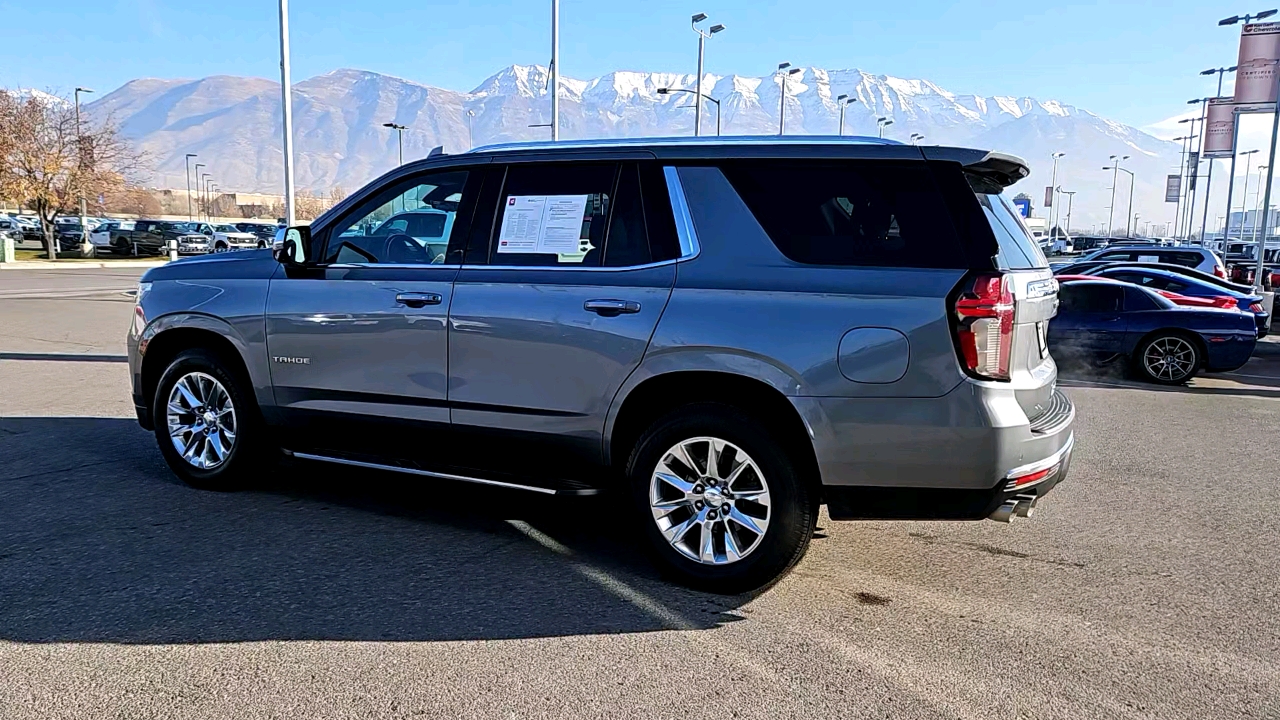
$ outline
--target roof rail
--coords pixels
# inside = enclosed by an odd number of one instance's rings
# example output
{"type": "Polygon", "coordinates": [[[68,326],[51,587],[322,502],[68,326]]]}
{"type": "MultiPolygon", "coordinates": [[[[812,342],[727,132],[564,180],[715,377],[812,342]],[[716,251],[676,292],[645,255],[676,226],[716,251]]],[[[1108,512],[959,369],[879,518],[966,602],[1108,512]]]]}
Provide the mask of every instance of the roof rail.
{"type": "Polygon", "coordinates": [[[493,144],[476,147],[468,152],[505,152],[535,150],[590,148],[672,146],[794,145],[820,145],[843,144],[882,145],[904,145],[894,140],[865,136],[802,135],[784,136],[767,135],[763,136],[745,136],[705,136],[606,138],[556,141],[529,141],[493,144]]]}

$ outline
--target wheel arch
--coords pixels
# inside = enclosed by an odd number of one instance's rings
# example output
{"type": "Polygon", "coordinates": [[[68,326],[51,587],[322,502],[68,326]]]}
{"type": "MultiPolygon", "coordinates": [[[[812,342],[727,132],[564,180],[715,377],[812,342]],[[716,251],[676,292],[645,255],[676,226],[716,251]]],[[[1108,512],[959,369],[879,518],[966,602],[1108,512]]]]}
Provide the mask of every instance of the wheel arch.
{"type": "Polygon", "coordinates": [[[204,348],[214,352],[228,363],[228,369],[244,382],[247,390],[257,396],[262,383],[256,382],[246,360],[247,347],[227,322],[210,316],[195,314],[183,314],[166,316],[153,321],[142,334],[139,343],[140,366],[139,371],[139,389],[148,409],[154,406],[155,393],[161,377],[173,358],[186,349],[204,348]]]}
{"type": "Polygon", "coordinates": [[[658,418],[681,407],[696,403],[720,403],[745,411],[774,431],[797,462],[801,477],[813,487],[816,497],[821,493],[821,475],[809,430],[801,415],[783,392],[775,386],[756,377],[722,370],[686,369],[651,375],[636,383],[615,403],[616,411],[611,413],[605,435],[604,457],[607,464],[621,472],[644,431],[658,418]]]}
{"type": "Polygon", "coordinates": [[[1196,331],[1184,328],[1170,326],[1155,329],[1141,334],[1131,348],[1130,355],[1135,358],[1140,348],[1153,338],[1162,335],[1177,335],[1188,339],[1192,341],[1200,355],[1199,359],[1201,366],[1207,361],[1208,347],[1203,337],[1196,331]]]}

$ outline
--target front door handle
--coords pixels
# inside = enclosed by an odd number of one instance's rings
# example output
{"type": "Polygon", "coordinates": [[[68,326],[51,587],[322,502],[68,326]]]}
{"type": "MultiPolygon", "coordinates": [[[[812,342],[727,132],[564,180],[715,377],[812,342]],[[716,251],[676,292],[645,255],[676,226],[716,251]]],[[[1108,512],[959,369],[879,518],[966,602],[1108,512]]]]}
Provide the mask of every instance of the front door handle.
{"type": "Polygon", "coordinates": [[[396,300],[397,304],[401,304],[411,308],[419,308],[429,305],[438,305],[442,303],[443,299],[442,295],[437,293],[406,292],[396,294],[396,300]]]}
{"type": "Polygon", "coordinates": [[[594,312],[605,317],[614,317],[621,314],[631,314],[638,313],[641,309],[640,302],[615,299],[594,299],[584,302],[584,310],[594,312]]]}

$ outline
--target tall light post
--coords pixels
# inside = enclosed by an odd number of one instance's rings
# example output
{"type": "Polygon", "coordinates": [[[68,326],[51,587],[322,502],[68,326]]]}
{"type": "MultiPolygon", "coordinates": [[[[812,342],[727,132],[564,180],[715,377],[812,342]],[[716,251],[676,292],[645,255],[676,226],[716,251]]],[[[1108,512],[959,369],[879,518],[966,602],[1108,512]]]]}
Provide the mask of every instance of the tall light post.
{"type": "Polygon", "coordinates": [[[474,149],[473,119],[476,113],[472,109],[468,109],[466,113],[468,129],[469,145],[469,149],[474,149]]]}
{"type": "Polygon", "coordinates": [[[1104,170],[1109,169],[1113,169],[1113,180],[1111,190],[1111,200],[1109,210],[1107,237],[1111,239],[1113,231],[1113,221],[1115,201],[1115,193],[1118,180],[1118,170],[1121,162],[1130,157],[1126,155],[1122,157],[1114,155],[1108,157],[1113,163],[1112,167],[1103,167],[1104,170]]]}
{"type": "MultiPolygon", "coordinates": [[[[1247,199],[1248,185],[1250,172],[1251,156],[1259,151],[1257,148],[1252,150],[1243,152],[1238,154],[1246,158],[1246,168],[1244,176],[1245,180],[1245,184],[1242,193],[1240,233],[1241,239],[1243,239],[1243,230],[1245,219],[1245,215],[1247,204],[1247,199]]],[[[1228,213],[1227,224],[1229,229],[1230,221],[1230,213],[1228,213]]]]}
{"type": "Polygon", "coordinates": [[[837,102],[839,105],[840,116],[839,117],[839,128],[838,135],[843,136],[844,129],[846,108],[851,104],[859,100],[855,97],[850,97],[846,94],[842,94],[837,97],[837,102]]]}
{"type": "Polygon", "coordinates": [[[200,191],[201,202],[204,202],[205,208],[205,222],[209,222],[209,219],[212,218],[211,209],[209,205],[209,182],[212,177],[210,173],[205,173],[200,180],[200,191]]]}
{"type": "Polygon", "coordinates": [[[407,128],[407,126],[394,123],[395,122],[388,122],[383,124],[383,127],[394,129],[397,133],[398,139],[398,153],[399,165],[403,165],[403,133],[407,128]]]}
{"type": "Polygon", "coordinates": [[[1196,123],[1200,122],[1200,118],[1191,117],[1178,120],[1178,124],[1191,123],[1190,133],[1183,138],[1184,142],[1180,171],[1180,176],[1186,180],[1180,182],[1182,186],[1180,194],[1177,216],[1178,226],[1176,235],[1182,232],[1191,194],[1191,181],[1192,167],[1190,161],[1190,154],[1195,146],[1193,141],[1201,136],[1196,133],[1196,123]]]}
{"type": "Polygon", "coordinates": [[[919,141],[924,139],[925,135],[918,133],[912,133],[910,136],[910,141],[913,146],[918,144],[919,141]]]}
{"type": "Polygon", "coordinates": [[[207,167],[201,163],[195,163],[194,167],[195,187],[195,191],[197,198],[196,211],[196,217],[200,217],[203,206],[203,197],[199,190],[201,183],[201,177],[200,168],[207,167]]]}
{"type": "Polygon", "coordinates": [[[698,24],[706,20],[708,16],[702,12],[692,15],[692,29],[698,36],[698,57],[695,96],[695,111],[694,136],[701,136],[700,130],[702,113],[704,63],[705,41],[715,34],[724,30],[725,26],[721,24],[713,25],[706,32],[699,28],[698,24]]]}
{"type": "Polygon", "coordinates": [[[1059,159],[1065,155],[1065,152],[1055,152],[1051,154],[1052,166],[1050,192],[1050,212],[1048,233],[1051,243],[1054,237],[1055,219],[1057,214],[1056,181],[1056,173],[1059,159]]]}
{"type": "MultiPolygon", "coordinates": [[[[1209,211],[1209,204],[1214,158],[1209,159],[1209,166],[1206,183],[1206,199],[1203,210],[1201,230],[1200,234],[1201,240],[1203,243],[1207,222],[1207,218],[1209,211]]],[[[1229,72],[1235,72],[1238,66],[1232,66],[1229,68],[1224,67],[1216,68],[1211,68],[1201,72],[1201,76],[1210,76],[1216,73],[1218,77],[1217,91],[1215,97],[1220,97],[1222,94],[1222,88],[1223,76],[1229,72]]]]}
{"type": "Polygon", "coordinates": [[[551,136],[553,142],[558,141],[559,137],[559,87],[560,83],[559,44],[559,18],[560,0],[552,0],[551,39],[550,87],[551,97],[551,136]]]}
{"type": "Polygon", "coordinates": [[[188,152],[185,156],[186,172],[186,184],[188,199],[188,217],[189,221],[193,221],[194,219],[192,208],[191,185],[191,172],[190,159],[199,155],[188,152]]]}
{"type": "Polygon", "coordinates": [[[787,82],[789,77],[801,72],[801,68],[791,68],[790,62],[783,62],[778,65],[777,73],[780,81],[780,107],[779,130],[779,136],[783,136],[785,129],[785,103],[787,91],[787,82]]]}
{"type": "MultiPolygon", "coordinates": [[[[79,170],[83,173],[84,169],[83,138],[80,117],[80,93],[94,93],[92,89],[76,87],[74,91],[75,116],[77,148],[79,170]]],[[[81,254],[87,254],[86,250],[91,250],[88,230],[86,226],[86,202],[82,180],[80,184],[79,203],[79,218],[81,233],[81,254]]]]}
{"type": "Polygon", "coordinates": [[[295,222],[294,167],[293,149],[290,58],[288,12],[288,0],[279,0],[280,44],[281,60],[282,110],[284,168],[284,184],[286,219],[286,226],[293,226],[295,222]]]}
{"type": "Polygon", "coordinates": [[[1060,194],[1068,195],[1068,205],[1066,226],[1065,231],[1070,234],[1071,221],[1074,195],[1079,191],[1065,191],[1059,189],[1060,194]]]}
{"type": "Polygon", "coordinates": [[[878,137],[882,139],[884,134],[884,128],[893,124],[893,120],[886,117],[877,117],[878,133],[878,137]]]}
{"type": "Polygon", "coordinates": [[[1258,228],[1263,210],[1263,206],[1264,198],[1261,190],[1263,182],[1262,173],[1269,167],[1266,165],[1259,165],[1257,169],[1259,174],[1257,199],[1253,232],[1253,239],[1256,243],[1258,236],[1258,228]]]}
{"type": "MultiPolygon", "coordinates": [[[[1200,149],[1197,151],[1196,162],[1191,168],[1192,176],[1190,190],[1191,198],[1187,221],[1187,230],[1186,234],[1188,238],[1192,237],[1196,202],[1195,184],[1198,177],[1199,164],[1204,160],[1203,155],[1204,145],[1207,135],[1206,129],[1207,109],[1209,98],[1198,98],[1187,101],[1189,105],[1200,104],[1202,111],[1200,119],[1201,129],[1200,149]]],[[[1206,205],[1209,197],[1206,193],[1206,205]]]]}
{"type": "MultiPolygon", "coordinates": [[[[716,109],[716,135],[718,138],[721,134],[721,106],[720,101],[708,95],[702,95],[701,98],[713,103],[716,109]]],[[[661,95],[668,95],[674,93],[679,93],[694,94],[693,90],[681,88],[673,88],[667,87],[665,88],[659,88],[656,92],[661,95]]]]}
{"type": "MultiPolygon", "coordinates": [[[[1119,166],[1119,161],[1117,161],[1114,167],[1103,166],[1102,170],[1113,170],[1113,187],[1112,202],[1114,206],[1114,186],[1117,178],[1116,171],[1120,172],[1124,172],[1130,176],[1130,186],[1129,197],[1126,214],[1126,238],[1131,237],[1131,227],[1130,222],[1132,218],[1132,199],[1134,187],[1134,173],[1127,169],[1119,166]]],[[[1124,156],[1119,160],[1128,159],[1130,156],[1124,156]]]]}

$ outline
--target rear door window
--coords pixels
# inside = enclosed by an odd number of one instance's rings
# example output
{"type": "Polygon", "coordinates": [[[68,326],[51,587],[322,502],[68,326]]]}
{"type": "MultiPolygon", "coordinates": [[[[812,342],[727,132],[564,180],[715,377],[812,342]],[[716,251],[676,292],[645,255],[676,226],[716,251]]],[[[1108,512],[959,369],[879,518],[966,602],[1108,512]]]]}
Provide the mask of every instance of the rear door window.
{"type": "Polygon", "coordinates": [[[500,199],[491,239],[489,262],[494,265],[599,267],[616,189],[618,166],[614,163],[568,164],[564,163],[515,164],[509,167],[500,199]]]}
{"type": "Polygon", "coordinates": [[[720,168],[780,252],[792,261],[811,265],[943,268],[963,268],[968,266],[944,199],[925,163],[854,161],[840,163],[756,160],[726,163],[720,168]]]}
{"type": "Polygon", "coordinates": [[[976,191],[979,203],[997,239],[1000,248],[998,259],[1001,269],[1010,270],[1048,268],[1048,262],[1041,249],[1025,226],[1016,210],[1002,194],[976,191]]]}

